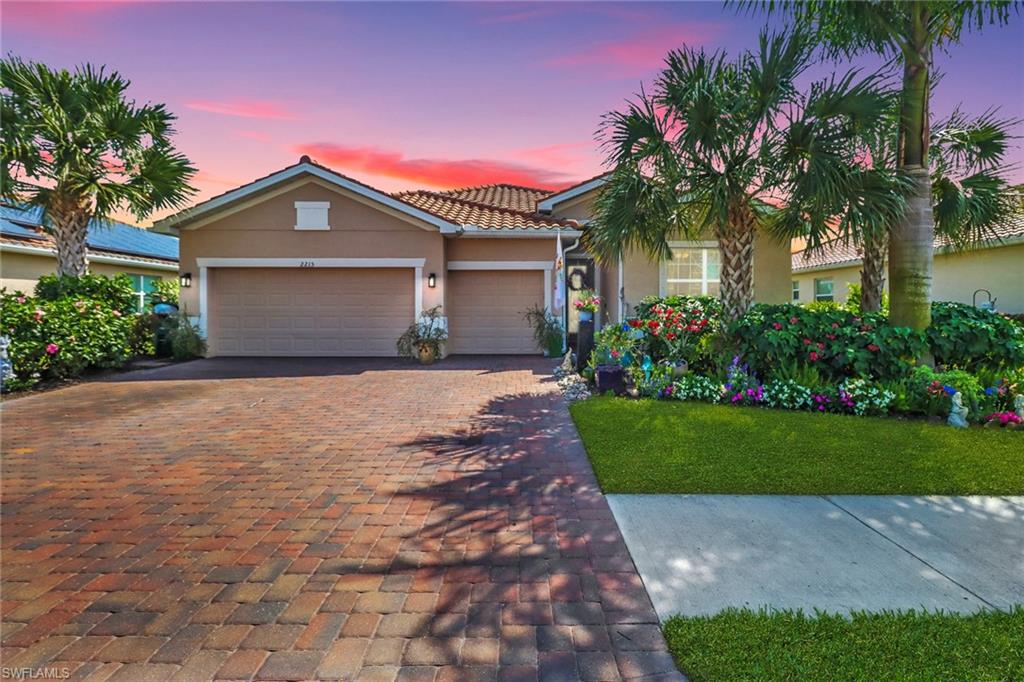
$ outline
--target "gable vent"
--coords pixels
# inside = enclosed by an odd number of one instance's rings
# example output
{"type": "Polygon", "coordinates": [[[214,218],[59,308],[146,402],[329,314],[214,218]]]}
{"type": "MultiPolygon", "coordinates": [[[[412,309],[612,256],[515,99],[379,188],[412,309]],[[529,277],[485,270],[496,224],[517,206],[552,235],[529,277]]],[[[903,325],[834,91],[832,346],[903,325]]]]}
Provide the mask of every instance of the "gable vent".
{"type": "Polygon", "coordinates": [[[295,230],[330,230],[328,218],[330,206],[330,202],[320,201],[296,201],[294,204],[296,211],[296,219],[295,230]]]}

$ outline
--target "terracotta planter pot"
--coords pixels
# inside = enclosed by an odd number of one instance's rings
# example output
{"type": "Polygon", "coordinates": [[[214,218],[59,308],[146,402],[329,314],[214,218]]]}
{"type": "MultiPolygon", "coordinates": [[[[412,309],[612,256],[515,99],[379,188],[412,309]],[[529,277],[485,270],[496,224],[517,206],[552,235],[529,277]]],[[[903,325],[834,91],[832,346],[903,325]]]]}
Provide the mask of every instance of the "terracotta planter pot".
{"type": "Polygon", "coordinates": [[[418,347],[418,358],[421,365],[429,365],[434,363],[436,359],[436,355],[435,348],[431,345],[423,344],[418,347]]]}

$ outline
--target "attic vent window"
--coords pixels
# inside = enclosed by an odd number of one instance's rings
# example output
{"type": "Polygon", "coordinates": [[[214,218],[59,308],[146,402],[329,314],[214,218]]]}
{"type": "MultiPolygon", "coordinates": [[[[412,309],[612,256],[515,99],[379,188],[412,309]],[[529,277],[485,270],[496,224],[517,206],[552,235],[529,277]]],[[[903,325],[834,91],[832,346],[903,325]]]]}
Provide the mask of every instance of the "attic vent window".
{"type": "Polygon", "coordinates": [[[330,207],[330,202],[310,201],[296,201],[294,205],[296,210],[296,219],[295,230],[329,230],[328,214],[330,207]]]}

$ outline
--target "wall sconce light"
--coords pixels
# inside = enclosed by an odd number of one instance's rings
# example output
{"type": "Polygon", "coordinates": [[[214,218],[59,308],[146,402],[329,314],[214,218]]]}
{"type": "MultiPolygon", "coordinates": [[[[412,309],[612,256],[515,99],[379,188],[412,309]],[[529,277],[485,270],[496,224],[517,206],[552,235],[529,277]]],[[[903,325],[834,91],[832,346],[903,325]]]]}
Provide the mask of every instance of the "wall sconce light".
{"type": "Polygon", "coordinates": [[[179,283],[181,288],[187,288],[191,286],[191,273],[186,272],[180,274],[179,283]]]}
{"type": "Polygon", "coordinates": [[[436,274],[431,272],[428,276],[428,288],[436,288],[436,274]]]}

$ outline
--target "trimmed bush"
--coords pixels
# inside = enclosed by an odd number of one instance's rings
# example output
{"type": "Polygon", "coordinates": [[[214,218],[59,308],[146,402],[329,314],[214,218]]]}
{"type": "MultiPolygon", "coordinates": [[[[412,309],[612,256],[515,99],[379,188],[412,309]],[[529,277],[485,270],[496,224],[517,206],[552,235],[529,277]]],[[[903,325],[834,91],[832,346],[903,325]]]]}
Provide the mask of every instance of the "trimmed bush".
{"type": "Polygon", "coordinates": [[[932,304],[932,323],[926,333],[930,348],[938,364],[974,371],[980,368],[994,368],[1003,367],[1018,368],[1024,365],[1024,328],[1003,316],[965,304],[948,302],[937,302],[932,304]]]}

